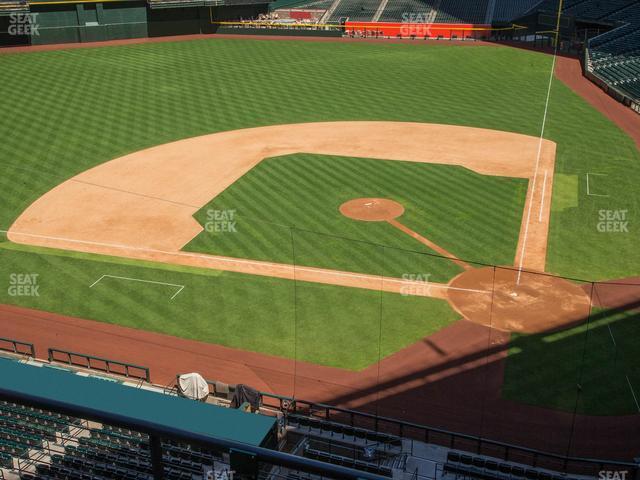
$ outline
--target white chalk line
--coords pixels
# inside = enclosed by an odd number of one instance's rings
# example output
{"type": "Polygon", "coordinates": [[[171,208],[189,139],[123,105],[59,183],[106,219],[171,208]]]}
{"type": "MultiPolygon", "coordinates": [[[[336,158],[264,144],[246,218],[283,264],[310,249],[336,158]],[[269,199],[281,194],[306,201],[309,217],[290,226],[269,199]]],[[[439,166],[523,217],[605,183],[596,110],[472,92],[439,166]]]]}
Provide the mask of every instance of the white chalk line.
{"type": "Polygon", "coordinates": [[[98,278],[94,283],[89,286],[89,288],[92,288],[98,284],[102,279],[107,278],[119,279],[124,280],[138,282],[154,284],[168,286],[177,287],[178,289],[170,299],[173,300],[185,287],[185,285],[176,284],[164,282],[154,281],[135,278],[118,276],[106,274],[98,278]]]}
{"type": "MultiPolygon", "coordinates": [[[[156,249],[111,243],[99,242],[44,235],[11,231],[12,234],[44,239],[69,242],[87,245],[138,251],[143,252],[161,254],[180,257],[180,256],[187,257],[225,262],[233,264],[244,264],[254,266],[267,266],[286,267],[291,268],[295,271],[303,271],[313,273],[322,273],[339,277],[347,277],[374,280],[379,281],[381,277],[379,276],[338,271],[327,269],[304,267],[299,267],[294,265],[280,264],[273,264],[266,262],[256,261],[211,255],[200,254],[188,252],[173,252],[156,249]]],[[[440,284],[382,277],[384,282],[391,283],[396,283],[404,285],[414,285],[427,286],[431,288],[436,288],[489,294],[492,292],[488,290],[467,289],[440,284]]],[[[0,230],[0,233],[9,233],[9,230],[0,230]]],[[[144,261],[150,261],[145,259],[137,259],[144,261]]],[[[90,252],[77,252],[80,253],[92,253],[90,252]]]]}
{"type": "Polygon", "coordinates": [[[548,174],[548,170],[545,170],[544,177],[542,192],[542,198],[541,200],[539,213],[538,222],[541,223],[543,215],[545,198],[547,182],[548,174]]]}
{"type": "Polygon", "coordinates": [[[559,22],[556,31],[555,48],[549,80],[543,118],[541,129],[535,166],[534,171],[533,180],[531,186],[531,196],[528,208],[527,217],[519,264],[516,285],[520,286],[520,283],[527,243],[529,227],[535,192],[538,173],[544,139],[544,136],[548,114],[551,93],[557,60],[559,41],[559,22]]]}
{"type": "Polygon", "coordinates": [[[602,197],[609,197],[609,195],[607,194],[597,194],[591,193],[590,188],[590,184],[589,175],[596,176],[608,176],[607,174],[589,173],[587,173],[586,175],[587,191],[587,195],[589,196],[602,197]]]}

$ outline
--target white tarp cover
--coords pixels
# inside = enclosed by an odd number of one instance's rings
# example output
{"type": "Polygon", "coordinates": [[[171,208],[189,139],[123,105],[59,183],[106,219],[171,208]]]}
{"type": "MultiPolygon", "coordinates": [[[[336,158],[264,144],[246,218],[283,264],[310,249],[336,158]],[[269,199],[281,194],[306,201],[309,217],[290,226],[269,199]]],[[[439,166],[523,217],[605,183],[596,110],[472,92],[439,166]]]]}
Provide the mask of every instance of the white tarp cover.
{"type": "Polygon", "coordinates": [[[190,373],[186,374],[180,375],[178,382],[179,389],[185,397],[196,400],[203,400],[208,396],[209,392],[208,384],[200,374],[196,373],[190,373]]]}

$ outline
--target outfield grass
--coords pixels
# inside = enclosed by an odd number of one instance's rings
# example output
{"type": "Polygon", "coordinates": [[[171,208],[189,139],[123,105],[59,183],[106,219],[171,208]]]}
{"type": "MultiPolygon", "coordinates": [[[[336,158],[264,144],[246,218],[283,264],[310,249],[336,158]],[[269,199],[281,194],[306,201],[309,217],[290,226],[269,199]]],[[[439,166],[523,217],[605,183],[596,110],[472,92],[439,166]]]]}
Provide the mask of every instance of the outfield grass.
{"type": "MultiPolygon", "coordinates": [[[[6,229],[30,203],[61,181],[102,162],[139,149],[183,138],[219,131],[276,124],[336,120],[381,120],[427,122],[475,126],[539,136],[551,61],[550,56],[508,48],[339,43],[245,40],[206,40],[6,55],[0,56],[0,95],[4,100],[0,128],[3,175],[0,179],[0,229],[6,229]]],[[[634,188],[640,178],[640,158],[631,140],[622,131],[556,80],[553,86],[546,137],[559,143],[557,173],[575,178],[576,183],[557,184],[554,194],[566,200],[560,205],[554,200],[549,246],[548,271],[590,279],[620,278],[640,272],[640,250],[635,248],[633,235],[599,234],[596,229],[598,209],[629,209],[631,227],[640,223],[639,197],[634,188]],[[587,197],[584,190],[587,172],[610,172],[620,183],[607,197],[587,197]]]]}
{"type": "MultiPolygon", "coordinates": [[[[540,135],[551,62],[550,56],[509,48],[280,41],[246,40],[206,40],[7,55],[0,55],[0,96],[4,114],[0,118],[0,163],[0,230],[6,230],[27,206],[63,180],[103,162],[140,149],[188,137],[241,128],[314,121],[383,120],[453,124],[540,135]]],[[[0,301],[80,316],[284,356],[291,355],[292,282],[181,269],[86,256],[53,255],[43,249],[18,249],[5,242],[1,251],[0,282],[7,283],[9,273],[41,273],[42,297],[9,297],[5,287],[0,292],[0,301]],[[86,286],[104,273],[191,285],[167,306],[165,289],[136,289],[109,282],[89,290],[86,286]]],[[[547,266],[548,272],[591,279],[620,278],[640,273],[640,251],[637,247],[637,227],[640,223],[640,156],[632,141],[617,127],[558,81],[554,80],[545,137],[559,143],[547,266]],[[598,232],[599,210],[628,210],[629,234],[598,232]],[[594,188],[606,197],[586,196],[586,173],[607,173],[594,188]]],[[[302,334],[311,337],[297,351],[306,360],[357,369],[376,360],[374,329],[370,323],[376,293],[318,286],[304,289],[301,322],[308,321],[302,334]]],[[[385,340],[382,352],[392,352],[456,318],[444,302],[411,299],[385,294],[390,310],[387,323],[397,337],[385,340]]],[[[534,382],[540,358],[554,358],[541,378],[560,381],[557,365],[580,365],[573,348],[552,349],[569,341],[544,343],[542,336],[518,337],[515,346],[530,354],[510,356],[508,370],[519,372],[534,383],[525,384],[508,372],[505,394],[510,388],[547,389],[543,382],[534,382]]],[[[449,244],[437,213],[423,206],[438,239],[464,257],[470,252],[466,237],[457,246],[449,244]]],[[[496,240],[497,252],[478,244],[475,260],[497,263],[509,249],[510,238],[496,240]]],[[[598,405],[589,411],[626,411],[628,407],[599,401],[603,394],[593,388],[580,401],[598,405]]],[[[570,396],[558,403],[541,393],[531,402],[569,409],[570,396]]],[[[467,236],[466,215],[483,210],[482,203],[472,212],[460,211],[461,236],[467,236]]],[[[615,368],[597,371],[614,380],[615,368]]]]}
{"type": "Polygon", "coordinates": [[[404,296],[366,290],[309,284],[265,277],[166,265],[151,266],[113,258],[50,250],[35,255],[31,248],[5,244],[0,249],[0,303],[19,305],[156,332],[330,366],[354,370],[359,370],[439,330],[458,318],[443,300],[404,296]],[[37,274],[38,296],[11,296],[11,274],[37,274]],[[90,287],[105,274],[184,286],[183,290],[171,301],[177,290],[174,286],[135,282],[107,277],[90,287]]]}
{"type": "Polygon", "coordinates": [[[528,182],[524,180],[480,175],[463,167],[306,154],[295,154],[264,160],[197,213],[196,218],[206,229],[186,246],[187,250],[256,259],[352,271],[397,276],[405,274],[429,274],[432,281],[446,282],[463,270],[452,262],[441,259],[436,253],[386,222],[363,222],[344,217],[339,211],[340,204],[355,198],[377,197],[394,199],[405,207],[405,212],[398,220],[460,258],[470,260],[482,259],[491,264],[513,264],[528,182]],[[235,211],[237,232],[206,230],[211,211],[235,211]]]}

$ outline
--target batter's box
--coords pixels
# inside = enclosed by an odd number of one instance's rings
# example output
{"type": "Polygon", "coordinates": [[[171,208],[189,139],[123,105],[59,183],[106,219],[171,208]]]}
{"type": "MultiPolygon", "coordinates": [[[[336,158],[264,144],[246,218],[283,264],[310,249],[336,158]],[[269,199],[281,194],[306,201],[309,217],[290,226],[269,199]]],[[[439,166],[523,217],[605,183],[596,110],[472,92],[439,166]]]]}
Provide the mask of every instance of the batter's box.
{"type": "Polygon", "coordinates": [[[608,174],[596,173],[587,173],[586,177],[587,195],[595,197],[609,197],[608,178],[608,174]]]}

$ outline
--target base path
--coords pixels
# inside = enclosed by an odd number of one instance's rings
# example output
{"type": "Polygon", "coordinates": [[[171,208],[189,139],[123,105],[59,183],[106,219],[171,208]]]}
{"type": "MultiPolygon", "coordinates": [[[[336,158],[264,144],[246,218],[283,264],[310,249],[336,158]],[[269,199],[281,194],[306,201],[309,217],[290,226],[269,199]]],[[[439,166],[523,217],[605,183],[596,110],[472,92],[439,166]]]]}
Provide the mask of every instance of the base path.
{"type": "MultiPolygon", "coordinates": [[[[99,165],[68,180],[42,196],[26,209],[9,229],[8,238],[17,243],[209,268],[288,278],[293,278],[293,266],[185,252],[180,250],[204,229],[193,217],[196,212],[265,158],[301,152],[463,166],[481,174],[529,179],[530,191],[535,170],[539,138],[505,132],[456,126],[398,122],[325,122],[264,127],[223,132],[179,141],[136,152],[99,165]]],[[[533,210],[542,212],[532,217],[527,228],[525,215],[520,235],[528,235],[528,248],[523,265],[524,269],[543,270],[545,264],[555,153],[555,143],[544,140],[539,172],[547,174],[545,190],[540,189],[527,195],[526,212],[530,201],[535,203],[533,210]]],[[[348,286],[356,286],[358,275],[352,275],[348,286]]],[[[316,269],[311,272],[316,278],[326,274],[316,269]]],[[[325,277],[323,283],[334,283],[333,279],[325,277]]],[[[363,282],[370,284],[371,278],[363,278],[363,282]]],[[[310,281],[315,279],[295,277],[310,281]]]]}
{"type": "Polygon", "coordinates": [[[396,219],[404,213],[404,207],[399,203],[390,199],[374,198],[358,198],[346,202],[340,206],[339,210],[346,217],[361,221],[374,222],[379,222],[384,221],[420,242],[441,255],[448,258],[465,269],[470,269],[471,266],[446,250],[423,236],[407,227],[396,219]]]}

